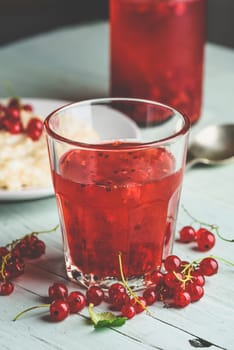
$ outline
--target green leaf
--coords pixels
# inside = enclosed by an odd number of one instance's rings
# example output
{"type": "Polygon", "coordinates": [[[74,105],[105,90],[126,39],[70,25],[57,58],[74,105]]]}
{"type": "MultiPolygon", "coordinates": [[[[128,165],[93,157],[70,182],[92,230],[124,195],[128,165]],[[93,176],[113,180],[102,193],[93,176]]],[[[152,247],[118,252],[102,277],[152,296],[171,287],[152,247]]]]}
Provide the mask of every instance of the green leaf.
{"type": "Polygon", "coordinates": [[[93,323],[95,328],[112,327],[116,327],[121,326],[125,323],[127,319],[124,317],[117,316],[110,312],[96,313],[93,309],[94,304],[89,304],[88,311],[91,319],[93,323]]]}

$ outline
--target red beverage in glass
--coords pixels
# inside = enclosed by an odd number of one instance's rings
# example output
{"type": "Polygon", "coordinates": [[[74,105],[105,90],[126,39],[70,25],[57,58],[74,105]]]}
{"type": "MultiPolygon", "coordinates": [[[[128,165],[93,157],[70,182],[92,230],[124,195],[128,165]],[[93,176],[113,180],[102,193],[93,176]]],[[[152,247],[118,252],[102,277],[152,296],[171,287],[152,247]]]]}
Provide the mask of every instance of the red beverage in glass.
{"type": "Polygon", "coordinates": [[[178,200],[181,188],[182,170],[175,171],[175,161],[173,156],[163,148],[154,148],[134,150],[124,149],[127,144],[116,143],[107,145],[105,150],[71,150],[64,154],[59,161],[59,170],[53,173],[54,185],[60,213],[62,211],[65,230],[65,244],[71,272],[69,277],[77,277],[80,271],[83,276],[92,275],[94,281],[116,277],[120,277],[118,255],[121,251],[125,276],[129,279],[142,276],[160,268],[163,254],[168,254],[171,247],[173,227],[177,213],[178,200]]]}
{"type": "MultiPolygon", "coordinates": [[[[143,98],[164,103],[187,115],[192,123],[196,122],[200,117],[202,100],[203,67],[204,53],[206,0],[110,0],[111,42],[111,96],[121,96],[143,98]]],[[[138,122],[145,124],[144,115],[138,114],[138,122]]],[[[153,115],[151,120],[146,122],[158,122],[153,115]]],[[[166,119],[170,116],[165,114],[164,118],[166,119]]]]}
{"type": "Polygon", "coordinates": [[[124,274],[133,289],[140,289],[149,283],[151,272],[160,269],[163,259],[170,254],[172,249],[184,168],[190,124],[188,118],[170,107],[155,102],[135,99],[117,98],[118,99],[105,98],[72,103],[51,113],[45,120],[49,155],[63,239],[66,269],[68,277],[86,287],[95,284],[107,289],[110,284],[121,279],[119,258],[121,253],[124,274]],[[165,114],[170,116],[163,124],[155,125],[149,124],[139,128],[135,122],[139,112],[144,113],[146,122],[152,115],[160,118],[165,114]]]}

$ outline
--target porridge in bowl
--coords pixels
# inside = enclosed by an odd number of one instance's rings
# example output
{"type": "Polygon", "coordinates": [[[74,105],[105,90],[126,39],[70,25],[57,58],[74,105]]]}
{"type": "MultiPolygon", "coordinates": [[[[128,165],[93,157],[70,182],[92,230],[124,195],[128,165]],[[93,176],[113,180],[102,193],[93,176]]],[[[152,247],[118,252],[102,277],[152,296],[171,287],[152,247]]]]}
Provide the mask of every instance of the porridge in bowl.
{"type": "MultiPolygon", "coordinates": [[[[0,192],[8,193],[11,191],[16,191],[47,188],[52,188],[52,183],[47,149],[45,132],[43,126],[43,118],[53,110],[64,104],[68,104],[69,101],[33,99],[29,99],[30,104],[23,104],[21,100],[17,98],[12,98],[7,101],[0,102],[0,192]],[[34,111],[34,107],[41,112],[34,111]]],[[[81,122],[76,128],[72,128],[63,132],[71,132],[71,137],[80,141],[88,142],[92,138],[100,139],[92,127],[88,127],[81,122]]],[[[61,125],[62,129],[65,126],[61,125]]]]}
{"type": "Polygon", "coordinates": [[[35,115],[32,105],[22,104],[20,100],[16,98],[12,98],[5,104],[0,104],[0,185],[0,189],[5,190],[20,190],[30,188],[46,187],[51,186],[51,180],[47,150],[45,137],[43,129],[43,122],[42,117],[35,115]]]}

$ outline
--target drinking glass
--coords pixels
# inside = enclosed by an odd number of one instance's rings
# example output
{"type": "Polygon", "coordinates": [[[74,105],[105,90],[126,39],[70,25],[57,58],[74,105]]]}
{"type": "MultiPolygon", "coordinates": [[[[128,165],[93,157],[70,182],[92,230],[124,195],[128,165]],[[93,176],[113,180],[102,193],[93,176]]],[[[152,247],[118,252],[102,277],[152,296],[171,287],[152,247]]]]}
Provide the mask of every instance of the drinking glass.
{"type": "Polygon", "coordinates": [[[126,279],[133,289],[137,290],[150,283],[151,274],[161,268],[163,259],[170,254],[172,248],[186,155],[189,124],[188,118],[172,108],[152,101],[122,98],[104,98],[73,103],[57,110],[50,114],[45,121],[50,162],[63,239],[66,269],[69,278],[87,287],[94,284],[106,288],[114,282],[121,280],[121,267],[126,279]],[[167,120],[154,125],[150,123],[139,127],[136,122],[139,113],[144,114],[145,120],[151,120],[153,115],[158,121],[167,113],[167,120]]]}
{"type": "MultiPolygon", "coordinates": [[[[110,0],[110,35],[111,69],[111,96],[116,97],[122,96],[126,97],[143,98],[161,102],[171,106],[184,113],[190,118],[191,123],[197,122],[201,113],[202,97],[204,51],[206,20],[206,0],[110,0]]],[[[144,116],[139,115],[139,122],[144,123],[144,116]]]]}

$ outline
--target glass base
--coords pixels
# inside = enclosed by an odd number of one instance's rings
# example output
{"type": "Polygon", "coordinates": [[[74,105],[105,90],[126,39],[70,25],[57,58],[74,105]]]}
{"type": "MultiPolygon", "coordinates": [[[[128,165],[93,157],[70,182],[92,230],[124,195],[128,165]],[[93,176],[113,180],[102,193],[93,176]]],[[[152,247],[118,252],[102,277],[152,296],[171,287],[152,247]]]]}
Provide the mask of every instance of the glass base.
{"type": "MultiPolygon", "coordinates": [[[[93,274],[85,274],[79,270],[76,266],[69,264],[70,265],[66,265],[66,269],[68,278],[74,282],[76,282],[81,286],[87,288],[88,288],[93,285],[94,285],[98,286],[104,290],[108,290],[109,287],[113,284],[119,282],[119,283],[123,283],[121,279],[119,279],[116,277],[110,277],[108,276],[104,278],[100,278],[97,276],[93,274]]],[[[137,291],[145,289],[149,283],[149,281],[147,284],[147,280],[146,275],[143,275],[139,276],[134,276],[130,278],[126,278],[126,281],[128,285],[133,291],[137,291]]]]}

